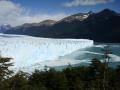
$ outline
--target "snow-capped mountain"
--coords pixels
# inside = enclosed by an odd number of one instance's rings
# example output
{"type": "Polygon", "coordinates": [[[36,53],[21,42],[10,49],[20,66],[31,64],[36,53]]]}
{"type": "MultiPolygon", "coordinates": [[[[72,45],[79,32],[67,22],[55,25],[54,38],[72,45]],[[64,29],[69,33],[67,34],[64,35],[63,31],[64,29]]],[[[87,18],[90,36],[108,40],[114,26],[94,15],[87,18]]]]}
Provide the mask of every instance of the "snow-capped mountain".
{"type": "Polygon", "coordinates": [[[105,9],[101,11],[96,13],[91,12],[85,13],[80,13],[72,15],[62,19],[63,20],[57,21],[49,20],[38,23],[32,24],[26,24],[16,27],[15,27],[10,30],[5,32],[5,33],[10,34],[18,34],[34,36],[40,37],[51,38],[76,38],[80,39],[84,38],[87,39],[91,39],[95,41],[96,42],[113,42],[117,43],[120,42],[120,14],[112,10],[108,9],[105,9]]]}
{"type": "Polygon", "coordinates": [[[86,20],[89,16],[93,14],[93,12],[90,12],[86,13],[80,13],[72,15],[62,19],[63,20],[58,21],[58,23],[61,22],[65,22],[69,23],[75,21],[82,21],[86,20]]]}

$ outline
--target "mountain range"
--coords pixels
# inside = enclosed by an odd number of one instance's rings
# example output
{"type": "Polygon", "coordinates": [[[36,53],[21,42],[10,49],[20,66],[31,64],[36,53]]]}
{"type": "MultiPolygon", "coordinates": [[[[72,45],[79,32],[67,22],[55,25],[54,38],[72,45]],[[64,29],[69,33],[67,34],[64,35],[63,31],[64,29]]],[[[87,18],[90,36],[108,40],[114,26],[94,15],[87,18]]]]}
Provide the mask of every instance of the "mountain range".
{"type": "Polygon", "coordinates": [[[118,13],[112,10],[108,9],[105,9],[97,13],[91,12],[91,11],[87,13],[80,13],[72,15],[62,19],[62,20],[57,21],[51,20],[46,20],[42,22],[38,23],[26,23],[20,26],[12,27],[7,28],[7,30],[0,30],[1,31],[5,31],[2,33],[9,34],[14,34],[27,35],[39,37],[52,38],[64,38],[85,39],[91,39],[95,41],[96,42],[101,42],[116,43],[120,43],[120,13],[118,13]]]}

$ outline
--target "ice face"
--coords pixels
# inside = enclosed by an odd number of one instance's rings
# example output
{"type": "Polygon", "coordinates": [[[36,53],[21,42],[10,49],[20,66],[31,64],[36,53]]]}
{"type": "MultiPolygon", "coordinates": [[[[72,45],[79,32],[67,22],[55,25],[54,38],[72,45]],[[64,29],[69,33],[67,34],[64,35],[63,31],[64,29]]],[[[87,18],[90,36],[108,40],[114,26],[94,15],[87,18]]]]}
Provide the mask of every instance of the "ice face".
{"type": "MultiPolygon", "coordinates": [[[[9,35],[1,34],[0,37],[0,49],[2,56],[8,57],[12,57],[13,58],[14,66],[15,68],[26,67],[32,65],[40,64],[45,65],[47,64],[45,63],[51,62],[51,64],[55,65],[54,60],[58,60],[58,58],[64,56],[73,52],[79,49],[83,49],[84,48],[93,46],[93,42],[92,40],[82,39],[57,39],[43,38],[39,38],[27,36],[17,35],[9,35]],[[44,64],[41,63],[44,61],[44,64]]],[[[65,63],[63,62],[62,62],[63,64],[65,63]]]]}

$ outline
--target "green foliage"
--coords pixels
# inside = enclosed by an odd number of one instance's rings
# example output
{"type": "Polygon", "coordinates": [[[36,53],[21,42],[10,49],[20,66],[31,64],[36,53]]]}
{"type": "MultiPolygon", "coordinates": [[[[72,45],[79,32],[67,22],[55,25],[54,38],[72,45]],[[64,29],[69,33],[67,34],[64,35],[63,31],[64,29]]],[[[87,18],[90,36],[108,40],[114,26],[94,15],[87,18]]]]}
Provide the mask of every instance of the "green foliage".
{"type": "Polygon", "coordinates": [[[9,77],[8,84],[9,84],[8,87],[9,88],[12,90],[29,90],[30,86],[29,86],[27,78],[28,76],[27,77],[26,73],[20,71],[20,72],[16,74],[10,78],[9,77]]]}
{"type": "Polygon", "coordinates": [[[12,71],[8,69],[11,65],[12,67],[12,63],[10,63],[11,58],[7,58],[3,57],[0,56],[0,82],[11,75],[12,73],[12,71]]]}
{"type": "Polygon", "coordinates": [[[4,81],[7,79],[8,79],[13,72],[10,70],[9,69],[10,66],[12,66],[12,63],[10,63],[11,58],[1,57],[0,55],[0,90],[4,90],[4,87],[8,84],[4,81]]]}
{"type": "Polygon", "coordinates": [[[92,59],[91,63],[89,66],[85,67],[86,66],[78,67],[73,67],[70,65],[65,69],[61,71],[56,71],[54,68],[48,69],[48,67],[45,67],[44,71],[36,70],[31,74],[28,74],[21,71],[15,74],[10,77],[8,77],[9,75],[8,71],[9,73],[8,67],[12,65],[13,64],[9,63],[10,59],[8,58],[1,58],[0,65],[0,69],[2,73],[0,73],[1,77],[0,90],[120,90],[120,66],[116,67],[118,68],[113,69],[107,66],[107,71],[106,70],[106,66],[106,62],[102,62],[98,59],[96,58],[92,59]],[[107,80],[105,83],[104,80],[107,80]],[[105,71],[107,73],[104,73],[105,71]]]}
{"type": "Polygon", "coordinates": [[[36,84],[39,88],[39,86],[43,87],[47,87],[48,90],[67,90],[67,80],[64,74],[64,73],[57,71],[53,69],[48,70],[50,71],[41,71],[35,70],[35,71],[29,78],[29,80],[31,84],[32,85],[36,87],[36,84]]]}

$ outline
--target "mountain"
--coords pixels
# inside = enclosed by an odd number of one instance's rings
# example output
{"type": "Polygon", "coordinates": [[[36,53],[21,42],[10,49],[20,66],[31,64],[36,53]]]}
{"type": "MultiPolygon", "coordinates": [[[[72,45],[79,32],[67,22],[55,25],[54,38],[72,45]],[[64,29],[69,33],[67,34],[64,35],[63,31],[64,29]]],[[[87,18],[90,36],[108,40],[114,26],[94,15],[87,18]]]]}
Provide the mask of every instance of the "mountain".
{"type": "Polygon", "coordinates": [[[65,22],[70,23],[76,20],[79,21],[83,21],[89,17],[90,14],[91,16],[92,12],[87,12],[89,13],[80,13],[69,16],[65,18],[64,18],[57,23],[61,22],[65,22]]]}
{"type": "Polygon", "coordinates": [[[0,33],[3,33],[11,29],[11,26],[7,24],[3,24],[5,25],[1,25],[0,28],[0,33]]]}
{"type": "MultiPolygon", "coordinates": [[[[105,9],[97,13],[90,12],[86,13],[80,13],[72,15],[62,19],[62,20],[55,22],[54,20],[52,25],[44,24],[46,25],[34,26],[33,24],[27,25],[31,27],[28,28],[24,27],[24,25],[18,27],[22,27],[19,29],[16,27],[11,30],[7,31],[6,33],[18,34],[22,34],[29,35],[40,37],[55,38],[75,38],[79,39],[82,38],[87,39],[91,39],[95,41],[96,42],[112,42],[116,43],[120,42],[120,14],[112,10],[108,9],[105,9]],[[22,33],[21,32],[22,30],[22,33]]],[[[42,21],[41,23],[43,23],[42,21]]]]}
{"type": "Polygon", "coordinates": [[[8,31],[7,31],[4,33],[11,34],[18,34],[25,35],[38,36],[39,33],[43,33],[44,32],[48,29],[57,22],[53,20],[46,20],[44,21],[43,21],[39,23],[26,23],[20,26],[17,26],[12,28],[8,31]]]}

